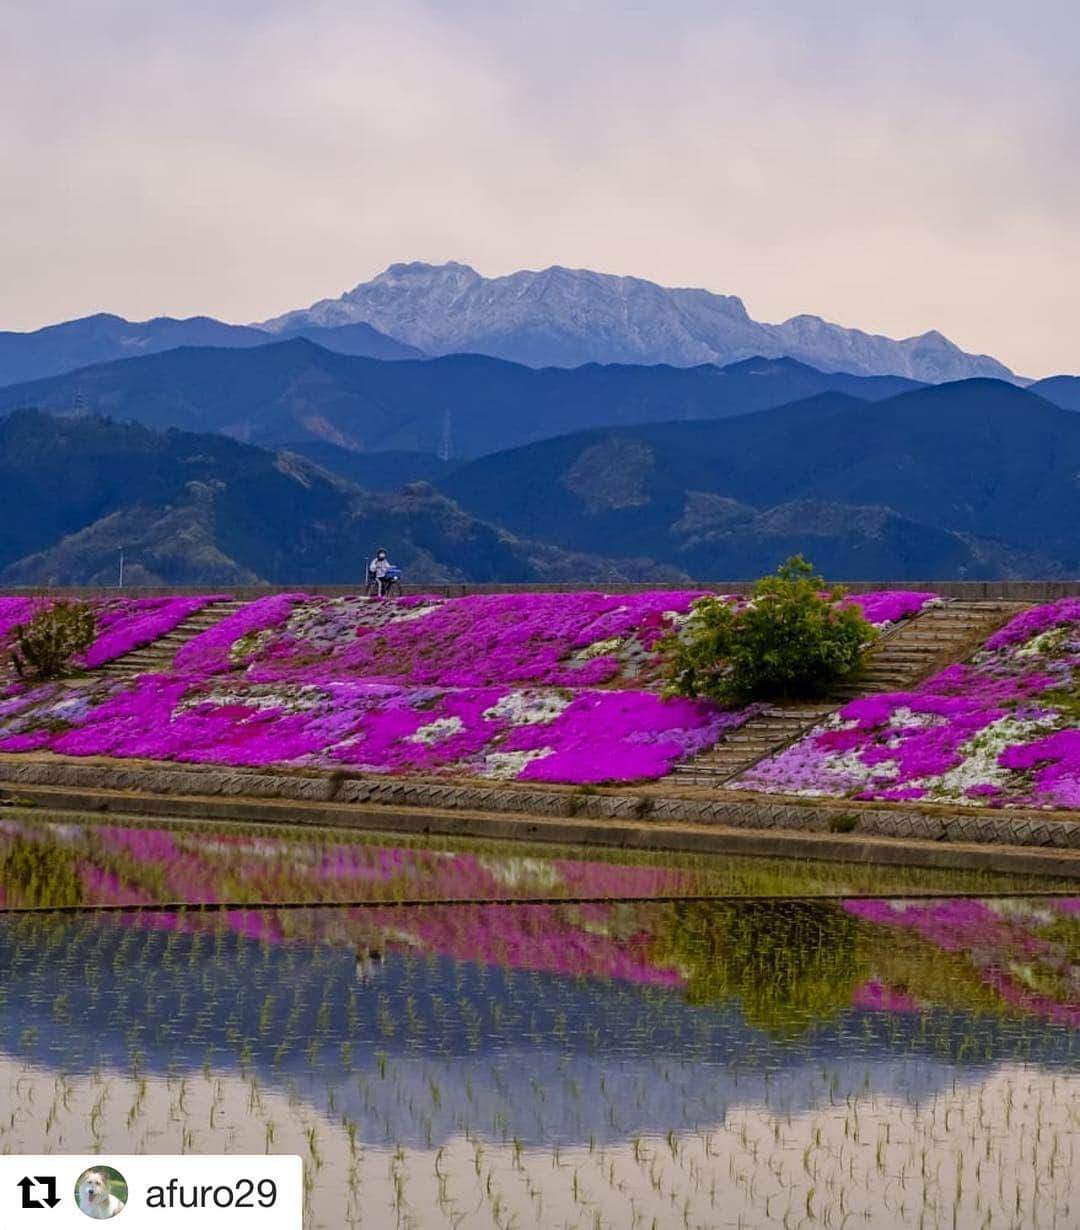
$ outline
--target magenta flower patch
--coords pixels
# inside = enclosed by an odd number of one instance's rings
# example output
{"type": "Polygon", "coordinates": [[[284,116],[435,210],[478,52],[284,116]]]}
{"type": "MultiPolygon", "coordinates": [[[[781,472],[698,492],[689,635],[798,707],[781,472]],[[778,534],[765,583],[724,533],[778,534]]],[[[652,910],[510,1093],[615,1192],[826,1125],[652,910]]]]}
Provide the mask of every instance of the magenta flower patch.
{"type": "Polygon", "coordinates": [[[92,669],[141,647],[149,645],[166,635],[191,616],[213,603],[226,600],[224,596],[197,596],[144,599],[120,599],[101,603],[96,611],[98,636],[81,663],[87,668],[92,669]]]}
{"type": "MultiPolygon", "coordinates": [[[[48,749],[67,755],[97,755],[220,764],[337,767],[382,774],[445,774],[577,784],[653,780],[736,729],[758,710],[752,706],[728,711],[706,702],[662,699],[660,642],[684,626],[700,591],[659,591],[630,595],[591,592],[481,595],[455,600],[418,596],[388,603],[361,597],[325,599],[299,593],[272,595],[249,604],[182,646],[169,673],[139,676],[131,682],[89,681],[80,690],[49,688],[15,696],[0,709],[0,751],[48,749]]],[[[86,659],[89,667],[156,639],[214,597],[103,603],[100,637],[86,659]]],[[[873,622],[890,623],[915,613],[935,595],[894,592],[857,597],[873,622]]],[[[23,614],[22,599],[0,601],[0,621],[23,614]]]]}
{"type": "Polygon", "coordinates": [[[938,595],[932,592],[891,590],[849,596],[841,601],[840,606],[856,605],[860,607],[865,618],[877,628],[882,629],[912,617],[931,605],[939,605],[943,602],[938,595]]]}
{"type": "MultiPolygon", "coordinates": [[[[94,643],[76,664],[87,669],[94,669],[135,650],[151,644],[172,631],[187,618],[213,603],[226,600],[220,595],[140,599],[120,598],[90,600],[88,604],[94,611],[97,633],[94,643]]],[[[0,651],[10,642],[15,625],[27,622],[37,609],[51,604],[48,599],[0,598],[0,651]]]]}
{"type": "MultiPolygon", "coordinates": [[[[0,752],[46,748],[67,755],[99,755],[197,763],[338,767],[383,774],[443,774],[570,783],[619,782],[654,779],[743,723],[756,709],[725,711],[710,703],[661,699],[659,640],[679,630],[699,592],[661,592],[622,596],[597,593],[487,595],[455,600],[421,597],[385,603],[364,598],[324,599],[297,594],[274,595],[249,604],[181,647],[169,672],[139,676],[130,682],[89,680],[79,689],[52,687],[19,694],[0,709],[0,752]]],[[[107,625],[107,653],[185,616],[178,600],[163,600],[107,625]]]]}
{"type": "Polygon", "coordinates": [[[29,598],[9,597],[0,597],[0,643],[10,639],[10,635],[16,624],[25,623],[32,615],[36,605],[35,600],[29,598]]]}
{"type": "Polygon", "coordinates": [[[735,783],[739,788],[813,796],[846,795],[864,799],[949,801],[992,806],[1080,807],[1080,731],[1075,728],[1075,708],[1061,705],[1061,696],[1076,693],[1080,676],[1080,601],[1064,600],[1024,612],[993,636],[969,664],[954,664],[909,692],[882,694],[853,701],[795,745],[754,767],[735,783]]]}

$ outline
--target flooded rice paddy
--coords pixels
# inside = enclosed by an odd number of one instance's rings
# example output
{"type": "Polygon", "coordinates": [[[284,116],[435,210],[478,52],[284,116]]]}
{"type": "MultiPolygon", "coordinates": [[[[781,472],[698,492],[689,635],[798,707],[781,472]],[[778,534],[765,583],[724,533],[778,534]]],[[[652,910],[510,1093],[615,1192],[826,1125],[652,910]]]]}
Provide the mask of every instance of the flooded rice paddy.
{"type": "Polygon", "coordinates": [[[149,824],[125,827],[5,810],[0,822],[0,1150],[8,1152],[298,1152],[307,1162],[306,1228],[561,1227],[1075,1227],[1080,1216],[1080,897],[1044,892],[1046,881],[750,860],[596,856],[575,850],[353,838],[334,833],[149,824]]]}

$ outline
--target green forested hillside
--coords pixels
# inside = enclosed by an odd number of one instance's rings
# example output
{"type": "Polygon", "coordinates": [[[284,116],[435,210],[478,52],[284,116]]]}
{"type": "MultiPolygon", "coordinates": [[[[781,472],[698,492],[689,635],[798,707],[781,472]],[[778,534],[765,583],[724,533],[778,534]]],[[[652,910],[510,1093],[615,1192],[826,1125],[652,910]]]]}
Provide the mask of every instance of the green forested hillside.
{"type": "Polygon", "coordinates": [[[740,577],[764,570],[792,549],[804,551],[833,577],[1070,576],[1080,569],[1080,417],[1006,383],[977,380],[931,387],[870,405],[834,393],[771,411],[712,423],[663,424],[624,430],[583,432],[477,460],[444,479],[443,489],[471,512],[529,532],[566,549],[590,550],[602,543],[634,548],[699,575],[740,577]]]}
{"type": "Polygon", "coordinates": [[[347,583],[362,578],[366,559],[382,544],[413,581],[468,580],[530,581],[637,577],[645,565],[571,553],[512,536],[465,513],[428,485],[417,484],[392,494],[369,494],[294,454],[269,452],[217,436],[167,432],[87,418],[58,420],[29,410],[0,420],[0,578],[6,584],[110,583],[116,578],[119,552],[124,549],[129,584],[221,584],[262,581],[286,584],[347,583]]]}

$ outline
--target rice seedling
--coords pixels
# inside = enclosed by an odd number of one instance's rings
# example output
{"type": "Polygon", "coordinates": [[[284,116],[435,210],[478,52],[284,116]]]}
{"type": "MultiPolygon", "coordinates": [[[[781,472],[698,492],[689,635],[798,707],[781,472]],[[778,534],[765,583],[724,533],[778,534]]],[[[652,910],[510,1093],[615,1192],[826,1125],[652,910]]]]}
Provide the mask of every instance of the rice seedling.
{"type": "MultiPolygon", "coordinates": [[[[853,887],[864,870],[805,871],[806,883],[832,900],[746,902],[748,887],[793,887],[798,869],[656,860],[577,860],[544,852],[565,886],[609,877],[611,899],[572,904],[394,906],[374,899],[364,908],[186,910],[0,917],[0,1150],[296,1151],[308,1160],[305,1225],[510,1227],[842,1225],[1070,1225],[1080,1198],[1076,903],[1066,898],[861,898],[853,887]],[[743,891],[704,905],[625,900],[627,884],[646,871],[666,891],[671,877],[743,891]]],[[[474,849],[245,833],[206,859],[250,867],[250,884],[270,885],[265,868],[324,866],[330,848],[352,869],[411,865],[414,882],[437,888],[478,858],[474,849]]],[[[200,858],[198,829],[154,825],[123,837],[74,826],[64,837],[88,866],[144,837],[148,893],[171,856],[150,850],[166,836],[182,858],[200,858]]],[[[0,846],[13,839],[59,842],[49,820],[13,817],[0,826],[0,846]]],[[[135,859],[110,891],[135,891],[135,859]]],[[[533,884],[553,883],[550,871],[532,869],[533,884]]]]}

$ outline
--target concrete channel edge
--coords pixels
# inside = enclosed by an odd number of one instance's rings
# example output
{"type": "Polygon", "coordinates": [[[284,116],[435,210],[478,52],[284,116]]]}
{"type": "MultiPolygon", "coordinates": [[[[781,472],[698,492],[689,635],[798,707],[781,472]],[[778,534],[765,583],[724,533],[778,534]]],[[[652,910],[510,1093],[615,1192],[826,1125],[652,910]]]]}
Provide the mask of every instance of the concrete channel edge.
{"type": "Polygon", "coordinates": [[[74,811],[256,823],[291,823],[387,831],[582,843],[647,849],[747,853],[956,868],[985,868],[1080,878],[1080,821],[1040,814],[931,809],[908,805],[877,807],[841,801],[826,803],[762,797],[696,798],[649,793],[632,794],[534,790],[351,777],[338,774],[282,774],[203,767],[86,762],[56,758],[0,758],[0,799],[74,811]]]}

